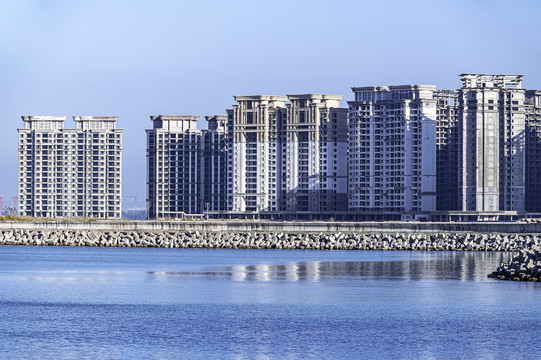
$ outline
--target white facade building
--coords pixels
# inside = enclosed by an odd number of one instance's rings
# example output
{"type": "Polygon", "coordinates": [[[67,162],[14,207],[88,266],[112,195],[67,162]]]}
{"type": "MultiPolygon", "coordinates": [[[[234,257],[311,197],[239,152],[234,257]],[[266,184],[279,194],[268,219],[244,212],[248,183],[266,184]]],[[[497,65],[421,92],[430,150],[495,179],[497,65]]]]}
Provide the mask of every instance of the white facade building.
{"type": "Polygon", "coordinates": [[[434,85],[406,85],[404,86],[360,87],[352,88],[356,99],[349,102],[349,150],[349,211],[358,212],[384,212],[393,213],[434,211],[436,207],[436,102],[433,98],[434,85]]]}
{"type": "Polygon", "coordinates": [[[522,75],[460,74],[463,84],[459,92],[459,168],[461,172],[459,179],[459,204],[462,211],[525,211],[525,113],[524,108],[525,90],[521,89],[522,75]]]}
{"type": "Polygon", "coordinates": [[[19,130],[19,214],[23,216],[46,217],[70,217],[121,218],[121,170],[122,130],[114,128],[118,117],[73,116],[77,129],[64,129],[65,116],[22,116],[25,127],[19,130]]]}

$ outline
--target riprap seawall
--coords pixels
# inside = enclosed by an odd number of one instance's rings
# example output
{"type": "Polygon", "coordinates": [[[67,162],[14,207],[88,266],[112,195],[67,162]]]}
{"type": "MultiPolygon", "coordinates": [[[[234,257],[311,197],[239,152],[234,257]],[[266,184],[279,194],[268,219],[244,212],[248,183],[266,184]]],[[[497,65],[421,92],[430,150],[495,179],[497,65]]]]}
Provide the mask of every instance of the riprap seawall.
{"type": "Polygon", "coordinates": [[[528,249],[541,244],[541,233],[494,233],[417,231],[407,230],[402,232],[382,231],[343,232],[339,231],[303,232],[302,231],[286,232],[278,228],[275,232],[267,231],[254,231],[222,230],[218,231],[182,230],[154,230],[136,229],[119,231],[99,229],[60,229],[4,228],[0,228],[0,245],[78,246],[125,247],[203,248],[280,249],[347,250],[423,250],[446,251],[517,251],[523,249],[528,249]]]}
{"type": "Polygon", "coordinates": [[[507,263],[502,263],[498,269],[487,276],[490,278],[495,278],[500,280],[529,281],[537,282],[541,281],[541,247],[535,246],[531,248],[522,250],[507,263]]]}

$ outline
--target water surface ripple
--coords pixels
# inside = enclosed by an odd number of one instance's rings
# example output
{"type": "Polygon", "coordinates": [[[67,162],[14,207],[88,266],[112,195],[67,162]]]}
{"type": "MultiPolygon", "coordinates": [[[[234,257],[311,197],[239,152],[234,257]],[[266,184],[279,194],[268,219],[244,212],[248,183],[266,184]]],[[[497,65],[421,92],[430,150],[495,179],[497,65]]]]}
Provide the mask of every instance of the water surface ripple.
{"type": "Polygon", "coordinates": [[[487,279],[486,275],[513,255],[508,253],[365,251],[304,251],[197,249],[31,247],[0,246],[0,346],[2,358],[17,359],[186,359],[299,359],[400,358],[453,359],[535,359],[540,357],[537,347],[541,314],[541,284],[506,282],[487,279]]]}

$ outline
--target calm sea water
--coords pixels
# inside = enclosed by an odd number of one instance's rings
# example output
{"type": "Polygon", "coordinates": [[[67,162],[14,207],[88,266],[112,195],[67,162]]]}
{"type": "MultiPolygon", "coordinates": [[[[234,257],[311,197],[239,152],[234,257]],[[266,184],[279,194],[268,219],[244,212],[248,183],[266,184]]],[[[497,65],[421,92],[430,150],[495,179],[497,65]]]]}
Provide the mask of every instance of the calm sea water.
{"type": "Polygon", "coordinates": [[[373,358],[500,359],[541,359],[541,284],[505,282],[487,279],[486,275],[513,255],[505,253],[238,250],[35,247],[0,246],[0,357],[8,359],[190,359],[369,359],[373,358]]]}

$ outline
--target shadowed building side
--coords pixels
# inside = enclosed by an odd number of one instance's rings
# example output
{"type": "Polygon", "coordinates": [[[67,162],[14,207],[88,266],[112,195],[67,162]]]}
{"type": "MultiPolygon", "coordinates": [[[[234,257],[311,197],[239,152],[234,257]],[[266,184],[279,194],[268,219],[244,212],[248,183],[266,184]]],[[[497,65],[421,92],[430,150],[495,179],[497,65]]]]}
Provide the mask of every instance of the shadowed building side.
{"type": "Polygon", "coordinates": [[[526,201],[525,206],[527,212],[541,212],[541,90],[529,90],[525,92],[526,134],[526,182],[525,197],[526,201]]]}
{"type": "Polygon", "coordinates": [[[434,92],[434,98],[437,102],[436,116],[437,118],[437,157],[436,161],[437,167],[437,204],[436,206],[437,210],[459,210],[458,195],[459,172],[458,163],[458,98],[458,92],[449,90],[438,90],[434,92]]]}
{"type": "Polygon", "coordinates": [[[228,166],[227,157],[227,116],[218,115],[204,117],[208,124],[208,130],[202,130],[201,157],[201,199],[203,211],[224,211],[228,210],[227,193],[228,166]]]}

